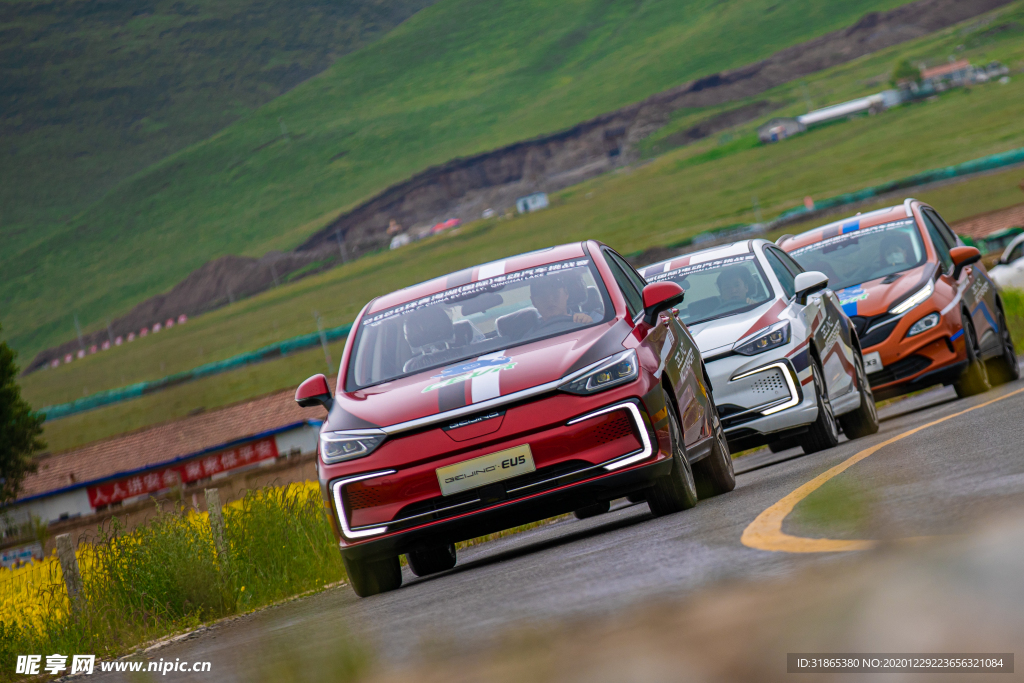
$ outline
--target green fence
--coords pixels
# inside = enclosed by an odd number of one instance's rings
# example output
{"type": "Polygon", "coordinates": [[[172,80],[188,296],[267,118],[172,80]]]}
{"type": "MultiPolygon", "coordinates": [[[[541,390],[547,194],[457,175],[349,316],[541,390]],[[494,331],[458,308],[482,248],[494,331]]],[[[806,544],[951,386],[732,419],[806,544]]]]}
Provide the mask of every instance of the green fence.
{"type": "MultiPolygon", "coordinates": [[[[220,361],[212,362],[187,371],[177,373],[152,381],[139,383],[94,394],[71,402],[43,408],[39,412],[45,415],[47,420],[57,419],[96,408],[132,399],[179,384],[214,375],[248,365],[283,356],[296,351],[314,347],[320,343],[320,332],[316,332],[289,339],[220,361]]],[[[351,323],[323,331],[327,341],[332,341],[346,337],[352,328],[351,323]]]]}

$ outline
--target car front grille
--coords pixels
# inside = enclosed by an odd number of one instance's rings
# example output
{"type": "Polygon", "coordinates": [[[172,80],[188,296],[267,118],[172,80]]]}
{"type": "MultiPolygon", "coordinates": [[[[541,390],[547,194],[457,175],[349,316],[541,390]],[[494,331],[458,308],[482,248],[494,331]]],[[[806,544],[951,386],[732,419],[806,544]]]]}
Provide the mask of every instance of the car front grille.
{"type": "Polygon", "coordinates": [[[900,360],[884,368],[880,371],[868,375],[868,380],[872,387],[890,383],[909,377],[925,369],[931,365],[932,361],[926,357],[915,354],[900,360]]]}

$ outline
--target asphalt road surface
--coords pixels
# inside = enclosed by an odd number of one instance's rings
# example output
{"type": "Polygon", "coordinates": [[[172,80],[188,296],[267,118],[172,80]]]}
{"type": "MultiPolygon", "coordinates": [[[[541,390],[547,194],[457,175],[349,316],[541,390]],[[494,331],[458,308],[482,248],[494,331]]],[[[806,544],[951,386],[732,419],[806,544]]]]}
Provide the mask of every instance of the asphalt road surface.
{"type": "MultiPolygon", "coordinates": [[[[786,575],[816,562],[840,566],[857,552],[790,552],[753,549],[740,542],[745,531],[762,513],[811,480],[870,448],[921,426],[925,428],[873,451],[809,495],[782,522],[781,532],[789,537],[861,540],[900,539],[954,535],[967,531],[976,520],[1019,503],[1024,489],[1024,381],[995,388],[982,396],[958,400],[951,388],[939,388],[883,408],[880,433],[808,457],[795,450],[773,455],[766,450],[737,459],[738,485],[734,492],[700,502],[695,509],[654,519],[645,504],[625,506],[586,521],[566,520],[461,552],[456,569],[432,577],[416,578],[406,569],[401,590],[361,600],[344,586],[234,620],[148,653],[150,660],[211,661],[213,674],[166,674],[161,680],[245,681],[263,678],[267,668],[311,661],[355,635],[385,663],[408,664],[425,655],[456,655],[484,647],[520,627],[540,622],[603,616],[628,606],[692,593],[728,579],[752,580],[786,575]]],[[[122,673],[97,676],[105,680],[130,680],[122,673]]]]}

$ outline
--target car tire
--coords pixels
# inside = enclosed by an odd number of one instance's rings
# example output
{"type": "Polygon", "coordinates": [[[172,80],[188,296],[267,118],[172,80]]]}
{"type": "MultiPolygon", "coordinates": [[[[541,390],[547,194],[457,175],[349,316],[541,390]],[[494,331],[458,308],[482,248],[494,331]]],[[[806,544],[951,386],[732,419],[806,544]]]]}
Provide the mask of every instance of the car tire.
{"type": "Polygon", "coordinates": [[[641,503],[646,502],[646,492],[640,491],[642,492],[638,492],[630,494],[626,497],[628,502],[632,504],[637,504],[641,503]]]}
{"type": "Polygon", "coordinates": [[[351,586],[356,594],[360,597],[367,597],[399,588],[402,583],[402,577],[401,568],[398,556],[375,560],[365,560],[351,559],[342,555],[343,563],[351,586]]]}
{"type": "Polygon", "coordinates": [[[669,429],[673,466],[670,474],[660,477],[646,495],[648,504],[654,516],[663,516],[694,507],[698,501],[698,496],[691,466],[687,459],[682,431],[674,402],[668,401],[669,429]]]}
{"type": "Polygon", "coordinates": [[[597,516],[609,512],[611,503],[608,501],[601,501],[576,510],[573,513],[577,519],[582,520],[597,516]]]}
{"type": "Polygon", "coordinates": [[[447,570],[453,568],[457,561],[457,553],[454,543],[448,545],[420,550],[407,553],[407,557],[409,568],[416,576],[421,577],[447,570]]]}
{"type": "Polygon", "coordinates": [[[840,424],[848,439],[855,439],[879,432],[879,420],[872,391],[864,369],[862,356],[858,351],[855,355],[856,378],[861,398],[861,404],[857,409],[838,418],[840,424]]]}
{"type": "Polygon", "coordinates": [[[800,439],[800,444],[805,454],[809,454],[832,448],[838,444],[839,437],[838,424],[834,416],[824,380],[824,374],[820,363],[816,357],[812,356],[811,365],[814,389],[818,408],[818,415],[816,419],[809,427],[807,434],[800,439]]]}
{"type": "Polygon", "coordinates": [[[1020,376],[1020,370],[1014,344],[1003,311],[999,309],[999,318],[1002,349],[1001,355],[988,361],[987,371],[989,376],[990,382],[993,386],[1017,380],[1020,376]]]}
{"type": "Polygon", "coordinates": [[[712,452],[706,457],[691,466],[699,498],[703,499],[715,496],[731,491],[735,488],[736,482],[733,460],[720,421],[716,421],[712,452]]]}
{"type": "Polygon", "coordinates": [[[779,453],[799,446],[800,444],[797,439],[791,437],[770,442],[768,445],[769,450],[773,453],[779,453]]]}
{"type": "Polygon", "coordinates": [[[984,393],[991,388],[985,363],[981,359],[980,348],[972,321],[966,312],[963,316],[963,329],[966,348],[968,365],[954,385],[958,397],[963,398],[984,393]]]}

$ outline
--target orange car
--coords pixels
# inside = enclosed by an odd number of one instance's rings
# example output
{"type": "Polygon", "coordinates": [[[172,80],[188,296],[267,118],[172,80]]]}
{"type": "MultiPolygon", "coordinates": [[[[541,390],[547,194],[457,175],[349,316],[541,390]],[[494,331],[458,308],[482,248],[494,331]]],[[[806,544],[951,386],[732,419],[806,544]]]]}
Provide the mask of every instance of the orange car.
{"type": "Polygon", "coordinates": [[[910,198],[904,204],[831,223],[796,236],[786,236],[777,241],[806,271],[823,271],[859,335],[866,371],[877,400],[939,384],[952,384],[960,397],[982,393],[995,384],[1019,378],[1019,370],[1000,295],[980,262],[980,251],[964,245],[932,207],[910,198]]]}

